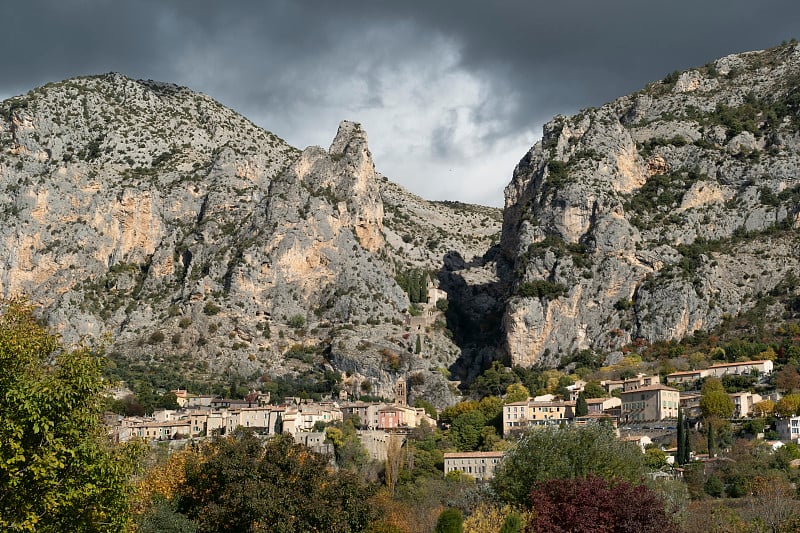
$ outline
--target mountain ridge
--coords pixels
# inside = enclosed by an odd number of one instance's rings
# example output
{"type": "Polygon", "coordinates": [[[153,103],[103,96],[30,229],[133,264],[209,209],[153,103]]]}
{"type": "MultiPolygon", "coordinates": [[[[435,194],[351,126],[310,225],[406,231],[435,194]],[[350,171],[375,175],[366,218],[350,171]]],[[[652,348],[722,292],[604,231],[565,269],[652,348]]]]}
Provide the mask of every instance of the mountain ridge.
{"type": "MultiPolygon", "coordinates": [[[[737,316],[767,297],[796,270],[796,230],[798,223],[798,87],[800,76],[800,47],[794,42],[768,50],[728,56],[701,67],[674,73],[636,93],[570,117],[559,116],[544,126],[544,137],[522,158],[507,189],[502,244],[504,253],[515,265],[514,292],[504,315],[505,345],[513,364],[560,364],[582,349],[609,354],[639,339],[648,342],[681,338],[719,325],[726,316],[737,316]]],[[[766,316],[776,320],[793,313],[788,302],[764,302],[766,316]]]]}
{"type": "Polygon", "coordinates": [[[0,294],[25,294],[41,306],[48,321],[69,343],[113,333],[110,349],[118,362],[129,360],[142,372],[171,368],[218,384],[235,374],[251,386],[284,376],[317,381],[324,393],[392,397],[397,379],[409,380],[410,396],[446,406],[493,361],[522,366],[563,366],[580,355],[611,365],[632,347],[683,338],[718,327],[731,317],[755,314],[774,323],[798,318],[800,203],[800,47],[794,41],[772,49],[729,56],[697,68],[671,74],[637,92],[569,117],[559,115],[543,127],[543,137],[520,160],[507,187],[505,210],[451,202],[431,202],[415,196],[376,171],[365,133],[359,124],[343,120],[328,149],[313,146],[301,151],[208,97],[171,84],[130,79],[116,73],[52,83],[0,103],[0,250],[0,294]]]}
{"type": "MultiPolygon", "coordinates": [[[[6,230],[0,234],[5,260],[0,267],[0,292],[6,297],[23,293],[42,307],[50,324],[69,342],[112,332],[111,352],[160,368],[171,363],[186,372],[210,378],[237,373],[251,382],[260,375],[319,375],[335,361],[346,361],[349,374],[338,387],[392,397],[396,379],[417,374],[411,394],[423,391],[439,404],[452,402],[452,388],[443,375],[459,353],[433,315],[424,329],[412,333],[403,325],[412,302],[394,278],[408,269],[435,270],[435,258],[447,246],[459,246],[473,254],[499,232],[499,212],[485,208],[482,212],[494,213],[477,233],[444,230],[452,208],[416,198],[376,173],[365,134],[358,124],[344,121],[328,150],[312,146],[301,152],[208,97],[176,86],[109,74],[54,83],[0,103],[0,173],[6,230]],[[409,206],[432,216],[420,231],[406,210],[409,206]],[[384,228],[384,192],[392,211],[384,228]]],[[[478,218],[465,211],[463,219],[478,218]]]]}

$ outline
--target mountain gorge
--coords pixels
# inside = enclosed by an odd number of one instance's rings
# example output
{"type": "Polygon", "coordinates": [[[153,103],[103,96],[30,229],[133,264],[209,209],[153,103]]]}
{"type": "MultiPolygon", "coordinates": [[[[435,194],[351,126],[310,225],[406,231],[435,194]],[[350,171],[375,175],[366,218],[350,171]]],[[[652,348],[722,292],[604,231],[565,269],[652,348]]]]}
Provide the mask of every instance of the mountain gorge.
{"type": "Polygon", "coordinates": [[[172,372],[182,383],[226,382],[235,375],[250,383],[286,376],[335,377],[338,386],[356,395],[392,396],[396,379],[407,379],[411,396],[442,406],[456,401],[459,382],[469,382],[494,360],[522,366],[558,366],[586,350],[610,364],[622,357],[623,346],[682,338],[750,311],[775,323],[800,314],[798,228],[800,224],[800,46],[792,42],[770,50],[726,57],[699,68],[672,74],[638,92],[570,117],[558,116],[544,126],[544,137],[521,159],[505,192],[505,210],[418,198],[377,172],[361,125],[343,121],[329,148],[297,149],[206,96],[178,86],[111,74],[55,82],[0,104],[0,296],[23,296],[40,306],[44,319],[70,343],[105,337],[114,361],[127,361],[141,372],[172,372]]]}

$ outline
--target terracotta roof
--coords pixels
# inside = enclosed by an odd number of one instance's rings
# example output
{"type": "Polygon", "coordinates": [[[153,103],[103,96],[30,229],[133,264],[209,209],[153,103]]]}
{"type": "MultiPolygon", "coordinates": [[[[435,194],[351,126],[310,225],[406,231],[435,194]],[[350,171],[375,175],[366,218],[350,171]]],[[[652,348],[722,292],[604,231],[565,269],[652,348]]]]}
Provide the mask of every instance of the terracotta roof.
{"type": "Polygon", "coordinates": [[[674,376],[689,375],[701,373],[707,369],[697,369],[699,370],[680,371],[672,373],[667,375],[667,378],[671,377],[669,376],[674,376]]]}
{"type": "Polygon", "coordinates": [[[451,458],[499,458],[504,456],[504,452],[500,451],[482,451],[477,452],[452,452],[444,453],[444,459],[451,458]]]}
{"type": "Polygon", "coordinates": [[[722,363],[713,365],[709,367],[709,369],[718,368],[731,367],[742,366],[746,366],[757,365],[765,363],[770,360],[759,360],[755,361],[740,362],[730,363],[722,363]]]}
{"type": "Polygon", "coordinates": [[[670,391],[679,392],[678,389],[661,384],[655,384],[649,386],[627,391],[622,392],[621,394],[631,394],[641,392],[653,391],[658,390],[665,390],[670,391]]]}

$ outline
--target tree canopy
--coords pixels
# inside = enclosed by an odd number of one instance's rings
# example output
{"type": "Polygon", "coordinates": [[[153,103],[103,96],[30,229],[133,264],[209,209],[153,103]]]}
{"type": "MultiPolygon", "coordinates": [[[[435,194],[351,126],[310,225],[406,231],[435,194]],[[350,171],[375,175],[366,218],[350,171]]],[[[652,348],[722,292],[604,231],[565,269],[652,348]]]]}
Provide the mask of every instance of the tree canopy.
{"type": "Polygon", "coordinates": [[[177,509],[195,522],[199,530],[206,532],[228,531],[251,532],[263,531],[291,533],[298,531],[322,531],[340,533],[363,531],[374,517],[368,498],[373,491],[355,474],[345,470],[334,472],[328,468],[328,459],[298,444],[288,435],[279,435],[262,443],[251,431],[236,431],[233,436],[216,440],[205,449],[199,460],[187,462],[186,480],[178,496],[177,509]]]}
{"type": "Polygon", "coordinates": [[[677,532],[678,528],[666,512],[664,503],[654,492],[643,485],[635,485],[622,480],[609,481],[593,475],[567,480],[552,479],[535,485],[530,494],[530,501],[535,513],[529,531],[536,533],[646,533],[677,532]]]}
{"type": "Polygon", "coordinates": [[[24,302],[10,301],[1,304],[0,325],[0,529],[7,531],[120,531],[128,520],[129,479],[135,463],[135,446],[111,447],[101,423],[102,393],[106,386],[101,377],[102,360],[87,347],[70,350],[63,348],[58,339],[35,321],[32,308],[24,302]]]}
{"type": "Polygon", "coordinates": [[[733,401],[726,392],[720,380],[716,378],[711,377],[706,379],[702,387],[701,392],[700,408],[702,413],[705,418],[713,417],[724,418],[730,418],[733,414],[735,408],[733,401]]]}
{"type": "Polygon", "coordinates": [[[605,425],[593,423],[583,426],[533,428],[522,437],[515,448],[509,452],[496,471],[492,486],[499,496],[510,504],[529,505],[528,495],[535,484],[551,479],[568,479],[592,474],[607,479],[620,478],[637,484],[645,473],[644,456],[638,446],[618,439],[611,428],[605,425]]]}

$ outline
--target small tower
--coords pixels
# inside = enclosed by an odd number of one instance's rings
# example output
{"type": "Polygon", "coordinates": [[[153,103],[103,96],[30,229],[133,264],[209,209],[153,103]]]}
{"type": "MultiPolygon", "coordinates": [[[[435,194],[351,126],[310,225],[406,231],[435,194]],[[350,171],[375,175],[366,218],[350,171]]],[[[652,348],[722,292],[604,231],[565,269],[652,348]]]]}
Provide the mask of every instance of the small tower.
{"type": "Polygon", "coordinates": [[[395,404],[403,406],[407,406],[407,386],[405,378],[402,377],[397,380],[395,387],[395,404]]]}

